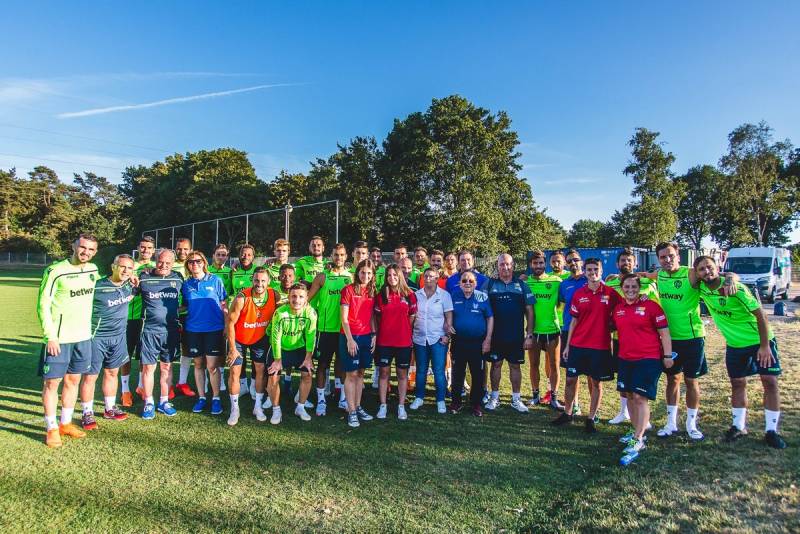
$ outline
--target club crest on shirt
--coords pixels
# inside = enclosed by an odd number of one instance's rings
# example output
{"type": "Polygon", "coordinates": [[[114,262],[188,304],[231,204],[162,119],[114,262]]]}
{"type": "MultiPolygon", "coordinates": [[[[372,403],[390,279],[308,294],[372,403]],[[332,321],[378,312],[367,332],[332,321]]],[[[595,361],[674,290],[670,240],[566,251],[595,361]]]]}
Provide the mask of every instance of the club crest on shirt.
{"type": "Polygon", "coordinates": [[[646,309],[644,306],[640,306],[636,308],[635,313],[638,315],[644,316],[645,314],[646,309]]]}
{"type": "Polygon", "coordinates": [[[682,281],[680,280],[675,280],[674,282],[674,286],[676,289],[680,289],[682,286],[682,281]]]}
{"type": "Polygon", "coordinates": [[[602,295],[600,298],[600,302],[603,304],[607,304],[609,303],[609,299],[608,295],[602,295]]]}

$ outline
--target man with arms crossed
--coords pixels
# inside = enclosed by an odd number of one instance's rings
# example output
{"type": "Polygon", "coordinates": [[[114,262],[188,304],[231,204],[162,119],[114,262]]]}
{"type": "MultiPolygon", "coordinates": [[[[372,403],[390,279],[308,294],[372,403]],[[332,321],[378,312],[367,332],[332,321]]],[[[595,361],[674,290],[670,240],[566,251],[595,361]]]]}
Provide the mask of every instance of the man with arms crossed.
{"type": "Polygon", "coordinates": [[[53,263],[45,270],[39,292],[37,310],[39,319],[44,335],[39,369],[39,373],[43,378],[42,397],[47,434],[45,441],[48,447],[60,447],[62,443],[61,436],[80,438],[85,437],[85,433],[72,423],[75,403],[82,374],[88,372],[91,362],[91,316],[94,285],[99,276],[97,266],[89,262],[97,253],[98,241],[92,234],[82,234],[72,243],[73,255],[68,259],[53,263]],[[61,423],[56,422],[56,413],[58,401],[58,388],[63,379],[61,423]]]}
{"type": "Polygon", "coordinates": [[[304,283],[309,288],[317,274],[323,271],[325,266],[325,262],[323,257],[324,253],[324,240],[319,236],[313,236],[309,243],[309,255],[303,257],[297,260],[295,264],[296,272],[296,281],[304,283]]]}

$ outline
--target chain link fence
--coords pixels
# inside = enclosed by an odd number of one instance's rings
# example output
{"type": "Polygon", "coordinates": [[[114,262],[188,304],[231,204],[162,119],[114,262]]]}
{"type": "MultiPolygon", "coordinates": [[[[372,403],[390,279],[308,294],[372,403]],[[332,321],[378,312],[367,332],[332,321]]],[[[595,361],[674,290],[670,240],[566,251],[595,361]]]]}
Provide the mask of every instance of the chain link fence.
{"type": "Polygon", "coordinates": [[[17,251],[18,252],[4,251],[0,253],[0,264],[16,264],[39,265],[47,265],[56,259],[55,257],[43,252],[17,251]]]}

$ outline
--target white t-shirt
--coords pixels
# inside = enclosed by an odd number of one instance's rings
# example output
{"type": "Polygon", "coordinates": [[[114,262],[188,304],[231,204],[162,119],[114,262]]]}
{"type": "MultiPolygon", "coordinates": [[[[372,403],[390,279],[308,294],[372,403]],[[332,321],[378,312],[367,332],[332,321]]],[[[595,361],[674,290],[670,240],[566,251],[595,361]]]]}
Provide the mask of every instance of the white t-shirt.
{"type": "Polygon", "coordinates": [[[452,312],[453,306],[450,294],[437,286],[434,294],[429,299],[426,295],[424,288],[416,291],[417,303],[417,311],[412,338],[414,344],[425,345],[432,345],[439,342],[440,338],[446,334],[444,328],[446,312],[452,312]]]}

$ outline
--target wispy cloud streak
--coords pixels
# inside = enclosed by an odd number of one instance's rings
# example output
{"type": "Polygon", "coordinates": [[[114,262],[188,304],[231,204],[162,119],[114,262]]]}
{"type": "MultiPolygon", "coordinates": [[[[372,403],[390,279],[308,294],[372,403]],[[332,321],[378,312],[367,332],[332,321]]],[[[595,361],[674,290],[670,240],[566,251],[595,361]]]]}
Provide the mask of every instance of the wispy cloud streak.
{"type": "Polygon", "coordinates": [[[66,119],[90,116],[157,107],[200,100],[215,98],[237,94],[251,92],[279,87],[288,87],[306,85],[302,83],[282,83],[278,84],[266,84],[231,90],[208,93],[167,99],[146,103],[114,106],[90,109],[74,112],[68,112],[57,114],[56,117],[60,119],[66,119]]]}

